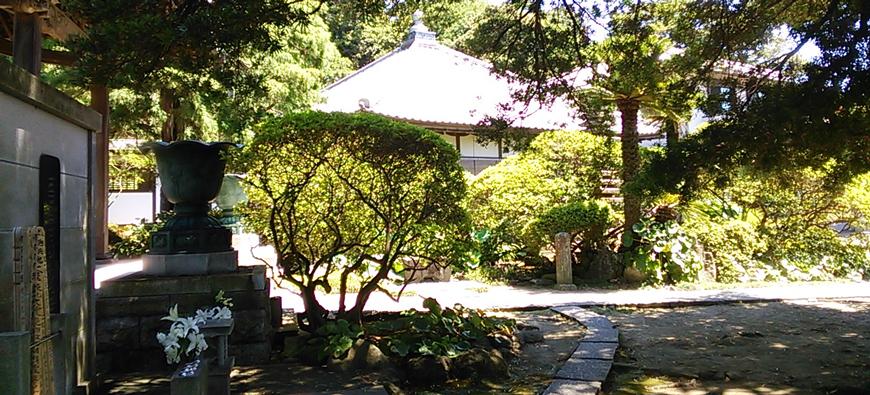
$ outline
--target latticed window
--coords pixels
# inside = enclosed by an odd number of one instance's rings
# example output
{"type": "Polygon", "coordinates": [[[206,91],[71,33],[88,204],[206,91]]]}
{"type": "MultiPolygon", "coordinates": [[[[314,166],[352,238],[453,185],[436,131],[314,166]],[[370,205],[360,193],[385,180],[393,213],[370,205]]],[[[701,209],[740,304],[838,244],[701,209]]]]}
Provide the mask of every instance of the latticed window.
{"type": "Polygon", "coordinates": [[[154,176],[148,172],[135,173],[129,172],[128,173],[115,176],[109,180],[109,190],[113,192],[149,192],[154,190],[154,176]]]}

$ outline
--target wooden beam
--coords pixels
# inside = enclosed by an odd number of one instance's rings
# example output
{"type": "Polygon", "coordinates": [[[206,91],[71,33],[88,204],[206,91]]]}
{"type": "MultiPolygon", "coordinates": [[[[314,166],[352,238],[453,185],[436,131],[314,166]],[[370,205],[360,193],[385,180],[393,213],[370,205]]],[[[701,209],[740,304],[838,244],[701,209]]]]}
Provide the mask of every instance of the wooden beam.
{"type": "MultiPolygon", "coordinates": [[[[72,66],[76,59],[72,53],[66,52],[42,49],[42,62],[45,63],[54,64],[64,66],[72,66]]],[[[0,54],[3,54],[13,56],[13,44],[11,41],[4,39],[0,39],[0,54]]]]}
{"type": "Polygon", "coordinates": [[[14,16],[14,32],[12,50],[14,64],[24,69],[33,74],[38,76],[41,70],[42,24],[42,19],[38,14],[30,13],[16,12],[14,16]]]}
{"type": "Polygon", "coordinates": [[[77,24],[64,12],[54,4],[50,4],[47,11],[47,15],[44,28],[44,33],[52,37],[61,41],[66,41],[70,36],[80,35],[84,33],[83,29],[77,24]]]}
{"type": "Polygon", "coordinates": [[[95,250],[96,260],[109,259],[108,236],[108,173],[109,149],[109,115],[110,111],[109,98],[109,89],[105,86],[98,85],[90,87],[91,102],[90,107],[102,115],[101,129],[96,135],[94,185],[95,194],[93,198],[95,217],[94,231],[95,239],[95,250]]]}

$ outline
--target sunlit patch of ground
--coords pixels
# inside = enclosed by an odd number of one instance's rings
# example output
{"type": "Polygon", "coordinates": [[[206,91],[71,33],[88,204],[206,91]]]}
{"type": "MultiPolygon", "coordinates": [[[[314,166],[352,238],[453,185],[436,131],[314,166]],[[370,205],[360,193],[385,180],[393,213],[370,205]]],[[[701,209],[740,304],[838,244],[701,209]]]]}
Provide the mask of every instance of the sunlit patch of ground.
{"type": "Polygon", "coordinates": [[[833,301],[800,301],[784,303],[753,303],[667,309],[613,309],[602,311],[621,329],[621,347],[606,389],[609,393],[626,394],[870,394],[870,302],[870,298],[833,301]]]}

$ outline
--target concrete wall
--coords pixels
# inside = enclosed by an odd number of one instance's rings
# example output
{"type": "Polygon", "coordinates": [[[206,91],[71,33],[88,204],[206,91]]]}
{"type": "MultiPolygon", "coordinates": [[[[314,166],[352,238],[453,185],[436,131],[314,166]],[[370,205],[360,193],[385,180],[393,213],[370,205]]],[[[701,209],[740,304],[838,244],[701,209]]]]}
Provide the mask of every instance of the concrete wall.
{"type": "MultiPolygon", "coordinates": [[[[56,394],[70,393],[77,387],[90,381],[93,375],[94,341],[91,311],[93,307],[93,249],[89,226],[91,218],[93,131],[99,129],[100,119],[99,115],[11,64],[0,62],[0,197],[0,307],[10,300],[13,237],[12,228],[39,225],[39,163],[41,155],[50,155],[60,159],[60,298],[59,313],[51,315],[51,329],[59,334],[52,339],[54,351],[56,394]]],[[[0,314],[0,332],[5,331],[12,325],[10,316],[0,314]]]]}

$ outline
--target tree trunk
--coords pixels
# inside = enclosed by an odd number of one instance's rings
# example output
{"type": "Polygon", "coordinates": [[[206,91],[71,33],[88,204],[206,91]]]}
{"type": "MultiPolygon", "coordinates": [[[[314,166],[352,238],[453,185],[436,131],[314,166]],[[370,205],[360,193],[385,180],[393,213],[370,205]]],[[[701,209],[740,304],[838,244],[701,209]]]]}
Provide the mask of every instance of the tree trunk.
{"type": "Polygon", "coordinates": [[[625,224],[623,242],[627,240],[634,240],[635,236],[632,229],[633,225],[639,221],[641,210],[640,198],[633,193],[627,192],[625,188],[637,175],[640,166],[638,120],[639,103],[635,100],[617,100],[617,107],[621,115],[621,142],[622,164],[623,196],[625,224]]]}
{"type": "Polygon", "coordinates": [[[666,140],[666,146],[668,150],[674,147],[679,140],[679,127],[677,123],[669,121],[665,121],[663,128],[665,132],[666,140]]]}
{"type": "Polygon", "coordinates": [[[180,113],[181,99],[173,89],[163,88],[160,91],[160,107],[167,115],[161,130],[161,137],[164,142],[171,142],[180,140],[185,127],[185,123],[180,113]]]}
{"type": "Polygon", "coordinates": [[[326,321],[327,311],[324,307],[320,305],[316,298],[316,285],[310,285],[305,287],[300,287],[301,295],[305,309],[309,327],[307,329],[312,332],[323,325],[326,321]]]}

